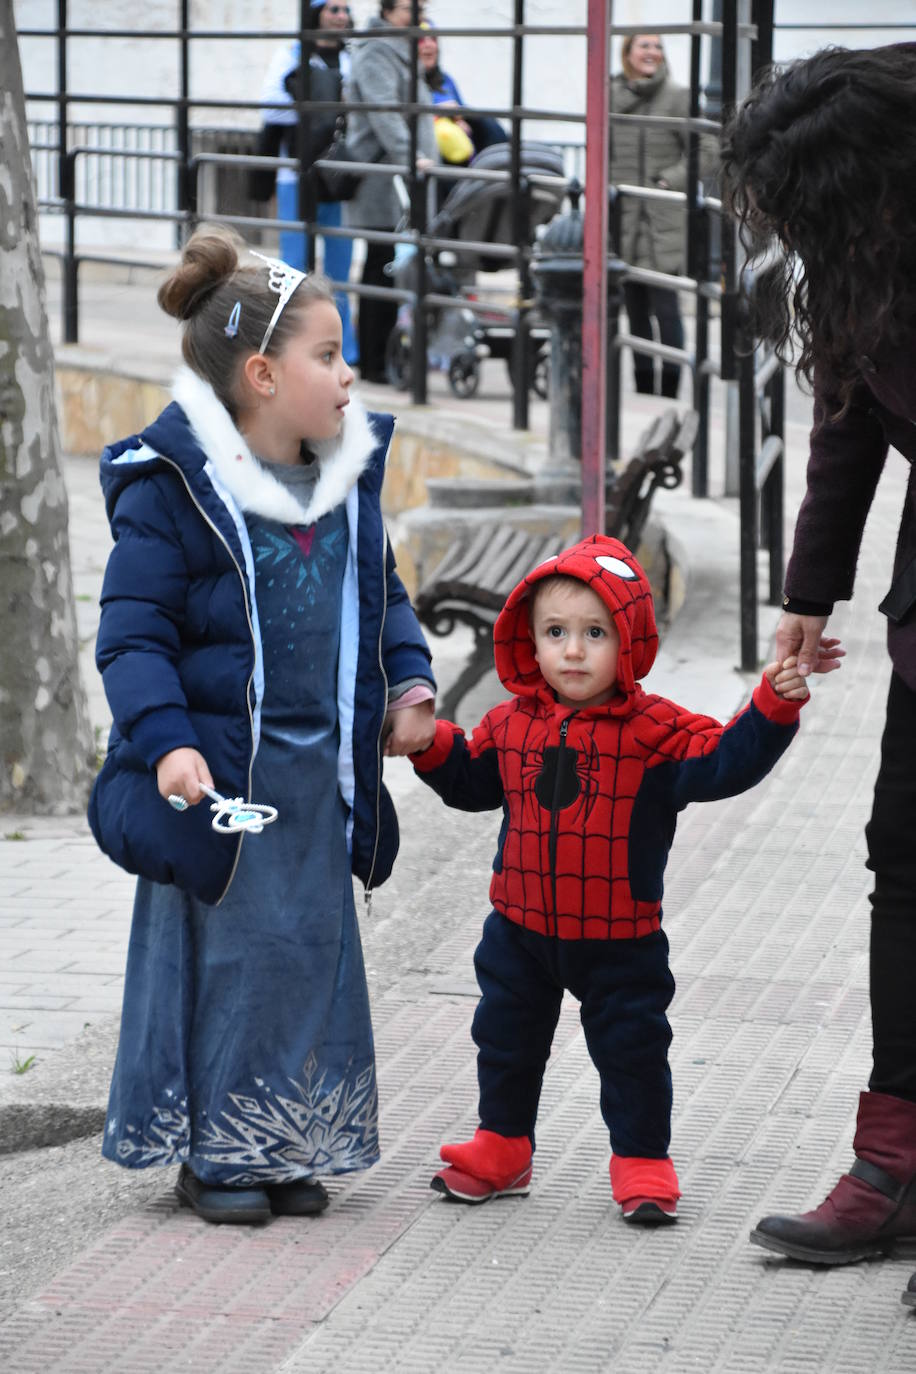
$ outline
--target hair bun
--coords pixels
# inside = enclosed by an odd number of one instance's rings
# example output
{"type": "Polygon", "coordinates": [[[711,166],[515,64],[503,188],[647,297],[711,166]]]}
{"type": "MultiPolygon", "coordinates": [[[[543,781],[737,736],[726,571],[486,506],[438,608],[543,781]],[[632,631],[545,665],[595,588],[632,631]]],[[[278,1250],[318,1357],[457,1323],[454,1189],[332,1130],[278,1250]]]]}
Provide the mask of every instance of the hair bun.
{"type": "Polygon", "coordinates": [[[160,306],[168,314],[180,320],[186,320],[192,317],[214,290],[231,277],[239,265],[238,238],[233,234],[213,229],[196,232],[185,246],[180,263],[161,286],[157,298],[160,306]]]}

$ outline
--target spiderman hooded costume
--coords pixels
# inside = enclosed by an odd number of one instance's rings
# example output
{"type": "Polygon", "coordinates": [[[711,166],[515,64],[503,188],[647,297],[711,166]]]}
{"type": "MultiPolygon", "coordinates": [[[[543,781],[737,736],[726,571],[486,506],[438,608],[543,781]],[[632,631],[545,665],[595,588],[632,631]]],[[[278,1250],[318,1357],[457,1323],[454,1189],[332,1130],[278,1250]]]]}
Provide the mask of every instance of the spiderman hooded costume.
{"type": "Polygon", "coordinates": [[[658,642],[650,585],[638,561],[618,540],[596,535],[538,566],[513,590],[494,627],[495,661],[500,678],[513,697],[488,712],[467,743],[461,729],[439,720],[433,745],[412,759],[416,771],[450,806],[471,811],[502,807],[504,814],[489,896],[495,909],[524,928],[563,939],[633,939],[659,928],[664,870],[679,811],[690,801],[723,798],[754,786],[772,767],[797,730],[799,703],[779,697],[765,677],[755,690],[752,704],[726,726],[643,691],[639,683],[654,663],[658,642]],[[620,640],[616,693],[607,704],[578,710],[560,704],[541,673],[530,632],[530,594],[540,580],[558,575],[579,579],[600,596],[610,612],[620,640]]]}
{"type": "Polygon", "coordinates": [[[663,876],[679,813],[690,801],[722,799],[751,787],[771,769],[797,730],[800,702],[778,694],[765,673],[749,705],[726,725],[645,692],[639,684],[656,658],[658,639],[650,586],[638,561],[620,541],[596,534],[537,567],[513,590],[494,627],[495,661],[501,680],[513,696],[487,713],[468,741],[458,726],[439,720],[431,747],[411,759],[418,774],[450,806],[467,810],[504,810],[490,888],[492,909],[474,960],[482,995],[471,1030],[478,1049],[481,1127],[472,1141],[441,1149],[449,1167],[436,1174],[433,1187],[465,1202],[528,1190],[540,1087],[565,989],[578,997],[588,1049],[601,1077],[601,1108],[612,1143],[611,1187],[627,1221],[674,1221],[679,1182],[669,1157],[671,1080],[667,1057],[671,1034],[666,1014],[674,989],[661,922],[663,876]],[[617,635],[616,675],[598,704],[571,705],[544,680],[532,633],[532,595],[540,581],[561,577],[581,582],[599,598],[617,635]]]}

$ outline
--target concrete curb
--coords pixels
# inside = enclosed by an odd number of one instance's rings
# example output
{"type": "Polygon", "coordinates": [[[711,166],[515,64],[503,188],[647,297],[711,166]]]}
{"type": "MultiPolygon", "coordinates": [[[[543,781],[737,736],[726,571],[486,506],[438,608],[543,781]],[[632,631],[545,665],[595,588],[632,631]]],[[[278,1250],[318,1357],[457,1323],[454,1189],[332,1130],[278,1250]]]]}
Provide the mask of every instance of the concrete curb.
{"type": "Polygon", "coordinates": [[[25,1075],[0,1075],[0,1155],[53,1146],[101,1132],[106,1119],[109,1082],[118,1042],[119,1017],[111,1017],[94,1025],[65,1047],[41,1056],[25,1075]]]}

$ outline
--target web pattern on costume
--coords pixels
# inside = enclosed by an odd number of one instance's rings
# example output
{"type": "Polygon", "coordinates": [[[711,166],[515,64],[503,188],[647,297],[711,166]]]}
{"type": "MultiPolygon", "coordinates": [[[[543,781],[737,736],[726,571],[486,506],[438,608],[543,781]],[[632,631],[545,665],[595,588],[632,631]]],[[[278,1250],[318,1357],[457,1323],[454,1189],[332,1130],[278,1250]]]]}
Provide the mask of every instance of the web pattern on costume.
{"type": "MultiPolygon", "coordinates": [[[[629,852],[634,806],[647,769],[661,763],[701,757],[717,748],[724,728],[710,718],[693,715],[662,699],[646,696],[637,683],[654,661],[658,641],[650,586],[638,562],[620,541],[602,538],[580,544],[536,567],[510,597],[494,628],[495,654],[501,677],[523,694],[490,712],[470,742],[471,756],[493,746],[497,751],[508,816],[504,844],[490,890],[494,905],[518,924],[563,938],[636,938],[652,933],[660,924],[660,901],[637,900],[630,887],[629,852]],[[558,728],[567,708],[550,704],[529,631],[530,594],[540,580],[551,575],[569,575],[590,588],[611,610],[620,638],[617,672],[620,696],[599,714],[569,710],[565,748],[575,749],[576,796],[554,809],[535,788],[549,751],[557,758],[563,747],[558,728]]],[[[663,871],[666,854],[657,858],[663,871]]]]}
{"type": "Polygon", "coordinates": [[[490,711],[469,745],[472,756],[496,748],[509,820],[498,867],[491,884],[491,900],[506,916],[525,927],[564,938],[639,938],[652,932],[660,925],[660,902],[636,899],[629,884],[629,851],[634,805],[647,768],[704,757],[719,747],[724,727],[710,718],[691,714],[660,698],[642,696],[633,716],[624,718],[570,714],[566,745],[576,751],[575,769],[580,787],[574,800],[556,812],[556,857],[551,882],[551,809],[539,803],[534,786],[543,765],[545,750],[556,745],[562,710],[546,716],[532,700],[512,701],[490,711]]]}

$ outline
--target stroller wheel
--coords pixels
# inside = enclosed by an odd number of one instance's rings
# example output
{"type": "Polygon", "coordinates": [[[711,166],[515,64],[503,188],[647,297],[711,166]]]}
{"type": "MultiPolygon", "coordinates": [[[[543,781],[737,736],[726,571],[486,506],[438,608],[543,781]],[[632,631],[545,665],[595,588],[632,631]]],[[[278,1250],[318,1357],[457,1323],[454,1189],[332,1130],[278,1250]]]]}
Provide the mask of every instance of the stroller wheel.
{"type": "MultiPolygon", "coordinates": [[[[533,389],[538,398],[545,400],[548,398],[549,382],[549,367],[550,359],[549,350],[541,349],[530,359],[529,374],[529,390],[533,389]]],[[[515,384],[512,355],[506,357],[506,366],[510,384],[514,390],[515,384]]]]}
{"type": "Polygon", "coordinates": [[[410,385],[411,361],[411,341],[410,334],[402,325],[396,325],[392,330],[387,340],[385,359],[385,373],[389,384],[397,389],[406,390],[410,385]]]}
{"type": "Polygon", "coordinates": [[[449,365],[448,378],[453,393],[460,398],[469,398],[475,394],[478,388],[480,377],[479,363],[475,355],[471,353],[459,353],[452,357],[449,365]]]}
{"type": "Polygon", "coordinates": [[[533,388],[537,396],[543,400],[548,400],[549,384],[549,374],[550,358],[548,350],[541,350],[534,359],[533,370],[533,388]]]}

